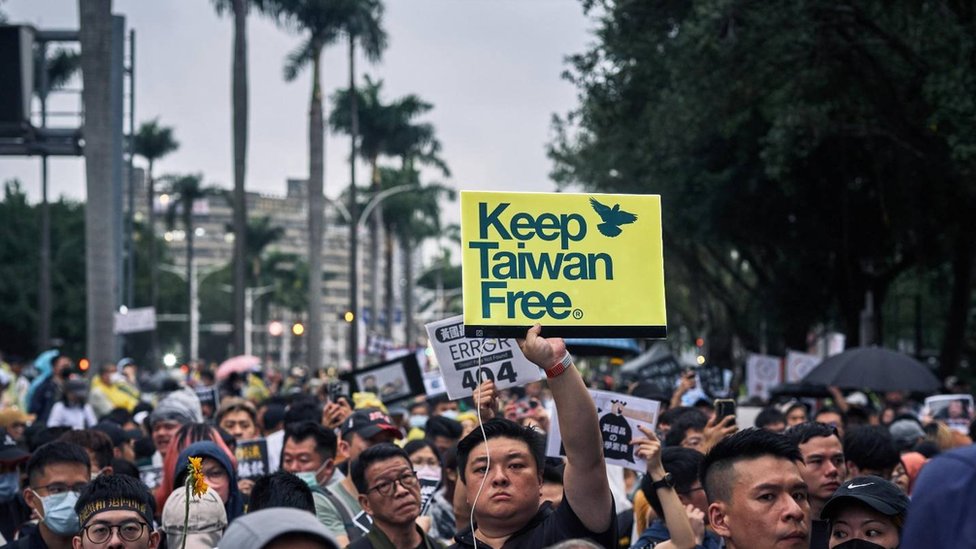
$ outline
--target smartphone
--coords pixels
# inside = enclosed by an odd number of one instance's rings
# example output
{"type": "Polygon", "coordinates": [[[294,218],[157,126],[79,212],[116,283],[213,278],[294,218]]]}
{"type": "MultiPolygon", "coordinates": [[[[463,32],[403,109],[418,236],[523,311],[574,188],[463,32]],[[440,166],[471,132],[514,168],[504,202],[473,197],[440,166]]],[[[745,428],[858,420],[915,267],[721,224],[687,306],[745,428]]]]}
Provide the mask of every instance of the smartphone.
{"type": "Polygon", "coordinates": [[[341,382],[337,381],[328,381],[328,396],[329,402],[337,402],[342,393],[342,386],[341,382]]]}
{"type": "Polygon", "coordinates": [[[716,417],[719,422],[727,416],[735,416],[736,404],[734,400],[730,399],[715,399],[716,417]]]}

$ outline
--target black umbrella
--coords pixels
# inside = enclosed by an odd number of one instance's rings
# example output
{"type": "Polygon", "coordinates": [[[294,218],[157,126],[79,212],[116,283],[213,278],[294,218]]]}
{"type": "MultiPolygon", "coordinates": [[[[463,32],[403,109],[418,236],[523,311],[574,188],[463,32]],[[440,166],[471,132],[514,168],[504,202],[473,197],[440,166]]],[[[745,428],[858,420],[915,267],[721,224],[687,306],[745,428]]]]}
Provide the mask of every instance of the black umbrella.
{"type": "Polygon", "coordinates": [[[857,347],[828,358],[808,373],[802,381],[804,383],[834,386],[849,389],[868,389],[880,392],[889,391],[910,391],[928,393],[936,392],[941,386],[940,380],[924,365],[908,355],[877,347],[857,347]]]}

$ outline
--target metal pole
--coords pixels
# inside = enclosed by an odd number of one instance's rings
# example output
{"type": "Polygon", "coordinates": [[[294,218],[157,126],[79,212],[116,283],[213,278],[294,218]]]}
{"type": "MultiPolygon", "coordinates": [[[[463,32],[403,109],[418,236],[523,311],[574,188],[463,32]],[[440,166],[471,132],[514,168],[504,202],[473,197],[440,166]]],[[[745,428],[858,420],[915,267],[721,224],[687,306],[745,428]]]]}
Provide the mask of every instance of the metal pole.
{"type": "MultiPolygon", "coordinates": [[[[42,193],[41,212],[41,240],[39,264],[39,281],[38,304],[39,313],[38,350],[43,352],[51,342],[51,279],[50,272],[51,268],[50,257],[50,211],[48,197],[48,159],[46,154],[41,157],[41,189],[42,193]]],[[[46,102],[48,91],[47,51],[46,42],[39,42],[40,88],[39,93],[41,112],[41,127],[45,130],[47,117],[46,102]]]]}
{"type": "MultiPolygon", "coordinates": [[[[350,339],[349,344],[350,364],[353,371],[358,370],[358,341],[359,337],[358,326],[360,318],[359,299],[358,223],[350,223],[350,271],[349,275],[350,297],[350,309],[354,316],[349,327],[350,339]]],[[[358,129],[358,111],[355,81],[355,35],[349,34],[349,94],[351,123],[350,128],[351,140],[350,167],[349,206],[350,219],[357,219],[356,186],[356,165],[358,129]]],[[[312,342],[317,345],[321,342],[312,342]]]]}
{"type": "MultiPolygon", "coordinates": [[[[188,361],[196,360],[198,358],[199,336],[199,299],[198,292],[199,284],[195,262],[192,259],[189,266],[190,270],[190,279],[189,281],[191,305],[189,314],[190,345],[188,361]]],[[[191,226],[188,230],[194,230],[191,226]]]]}
{"type": "Polygon", "coordinates": [[[243,325],[244,339],[243,354],[250,356],[252,353],[252,341],[253,321],[252,316],[253,312],[254,292],[254,288],[246,287],[244,290],[244,298],[245,312],[243,325]]]}

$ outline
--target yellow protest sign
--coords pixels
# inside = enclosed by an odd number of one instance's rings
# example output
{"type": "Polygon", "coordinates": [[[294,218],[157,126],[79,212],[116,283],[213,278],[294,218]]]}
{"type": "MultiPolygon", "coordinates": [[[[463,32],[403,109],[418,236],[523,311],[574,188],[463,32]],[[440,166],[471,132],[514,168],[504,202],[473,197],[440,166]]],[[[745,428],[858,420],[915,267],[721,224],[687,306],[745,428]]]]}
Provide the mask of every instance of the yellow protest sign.
{"type": "Polygon", "coordinates": [[[461,219],[464,327],[468,337],[522,337],[528,327],[539,321],[545,328],[544,335],[571,337],[633,337],[662,338],[666,336],[666,318],[660,197],[656,195],[625,195],[553,193],[516,193],[461,191],[461,219]]]}

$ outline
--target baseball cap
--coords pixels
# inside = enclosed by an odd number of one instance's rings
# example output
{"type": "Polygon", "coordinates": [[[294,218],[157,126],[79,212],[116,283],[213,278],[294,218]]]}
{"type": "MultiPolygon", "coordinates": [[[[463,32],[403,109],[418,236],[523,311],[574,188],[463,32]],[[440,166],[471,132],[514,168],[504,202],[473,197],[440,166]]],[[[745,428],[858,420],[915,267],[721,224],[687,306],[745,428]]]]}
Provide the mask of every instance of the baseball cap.
{"type": "Polygon", "coordinates": [[[26,424],[34,421],[35,416],[31,414],[28,414],[16,407],[7,408],[0,411],[0,427],[7,428],[15,424],[20,423],[26,424]]]}
{"type": "Polygon", "coordinates": [[[30,453],[25,451],[17,445],[16,441],[9,435],[5,429],[0,429],[0,462],[7,463],[12,463],[21,461],[30,457],[30,453]]]}
{"type": "Polygon", "coordinates": [[[352,432],[358,434],[362,437],[368,439],[384,431],[388,431],[394,434],[398,438],[402,438],[402,434],[390,418],[379,409],[362,409],[356,411],[346,419],[342,426],[341,431],[342,437],[352,432]]]}
{"type": "Polygon", "coordinates": [[[909,499],[895,484],[876,476],[860,476],[843,483],[825,504],[821,513],[821,519],[827,520],[832,518],[843,508],[844,504],[854,501],[859,502],[884,515],[890,516],[903,515],[908,511],[909,499]]]}
{"type": "Polygon", "coordinates": [[[900,419],[892,423],[889,427],[889,431],[900,450],[912,449],[919,439],[925,437],[925,432],[917,421],[909,419],[900,419]]]}
{"type": "Polygon", "coordinates": [[[192,549],[212,548],[216,545],[228,523],[225,507],[219,495],[210,487],[203,496],[190,498],[189,512],[187,514],[186,490],[180,489],[174,490],[167,499],[161,515],[161,528],[167,535],[171,547],[180,547],[185,531],[186,537],[186,547],[192,549]],[[184,531],[184,520],[188,521],[184,531]]]}
{"type": "Polygon", "coordinates": [[[221,539],[218,549],[260,549],[281,536],[291,534],[307,534],[319,540],[327,547],[338,549],[338,545],[326,529],[318,520],[315,515],[306,511],[292,508],[276,507],[248,513],[234,520],[221,539]]]}

